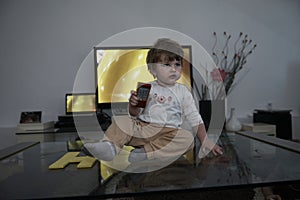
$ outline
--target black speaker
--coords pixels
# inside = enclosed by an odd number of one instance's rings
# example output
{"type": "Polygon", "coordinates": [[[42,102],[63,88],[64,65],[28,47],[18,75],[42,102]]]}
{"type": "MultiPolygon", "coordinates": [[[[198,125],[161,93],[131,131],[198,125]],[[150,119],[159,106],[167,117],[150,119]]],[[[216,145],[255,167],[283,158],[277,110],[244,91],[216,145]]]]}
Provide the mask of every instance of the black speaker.
{"type": "Polygon", "coordinates": [[[224,128],[225,118],[225,101],[223,100],[211,100],[213,101],[207,100],[203,100],[199,101],[199,111],[205,126],[206,130],[208,130],[208,128],[217,129],[222,129],[224,128]]]}
{"type": "Polygon", "coordinates": [[[270,110],[272,111],[265,110],[261,110],[255,109],[257,110],[254,110],[253,118],[253,122],[256,123],[260,122],[262,123],[266,123],[276,125],[276,137],[283,139],[291,140],[292,138],[292,124],[291,113],[290,115],[291,110],[270,110]]]}

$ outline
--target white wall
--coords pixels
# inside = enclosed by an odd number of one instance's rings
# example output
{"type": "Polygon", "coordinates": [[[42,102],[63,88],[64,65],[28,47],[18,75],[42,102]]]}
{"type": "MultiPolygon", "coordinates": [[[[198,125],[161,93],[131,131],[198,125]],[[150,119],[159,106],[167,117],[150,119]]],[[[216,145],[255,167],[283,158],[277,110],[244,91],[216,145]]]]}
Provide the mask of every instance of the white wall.
{"type": "MultiPolygon", "coordinates": [[[[188,35],[200,43],[209,52],[213,43],[212,31],[221,32],[226,31],[233,34],[237,34],[242,31],[246,33],[258,44],[258,48],[250,55],[246,66],[251,69],[229,96],[228,103],[230,107],[236,107],[237,112],[240,117],[246,117],[256,108],[264,108],[268,102],[272,102],[275,109],[292,109],[294,116],[300,116],[300,95],[299,90],[300,78],[300,2],[296,0],[186,0],[114,0],[84,0],[1,0],[0,5],[0,86],[1,93],[0,106],[0,127],[14,127],[18,122],[20,110],[43,110],[47,118],[56,120],[57,115],[64,114],[64,94],[72,91],[75,77],[81,63],[94,46],[113,35],[129,29],[148,26],[160,27],[172,29],[188,35]]],[[[92,87],[94,75],[91,69],[90,74],[92,87]]],[[[148,45],[150,41],[144,41],[148,45]]]]}

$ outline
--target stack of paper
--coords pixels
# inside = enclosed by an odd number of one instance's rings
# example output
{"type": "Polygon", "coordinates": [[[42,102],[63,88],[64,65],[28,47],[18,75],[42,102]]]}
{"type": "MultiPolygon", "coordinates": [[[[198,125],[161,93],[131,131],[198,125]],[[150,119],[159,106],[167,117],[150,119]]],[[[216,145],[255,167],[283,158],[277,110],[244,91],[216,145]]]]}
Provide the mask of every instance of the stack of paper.
{"type": "Polygon", "coordinates": [[[273,135],[277,134],[276,133],[276,125],[263,123],[243,123],[242,126],[242,130],[247,131],[251,131],[257,133],[269,133],[273,135]]]}

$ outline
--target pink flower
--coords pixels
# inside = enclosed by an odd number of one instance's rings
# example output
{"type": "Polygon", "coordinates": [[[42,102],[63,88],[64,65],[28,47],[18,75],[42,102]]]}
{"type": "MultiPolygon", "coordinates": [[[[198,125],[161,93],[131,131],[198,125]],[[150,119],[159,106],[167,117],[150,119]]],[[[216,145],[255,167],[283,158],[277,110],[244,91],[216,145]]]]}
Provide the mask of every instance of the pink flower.
{"type": "Polygon", "coordinates": [[[227,74],[226,74],[225,70],[219,68],[215,68],[215,70],[214,68],[212,72],[211,70],[211,76],[214,81],[220,81],[218,82],[223,81],[224,81],[226,77],[227,74]]]}

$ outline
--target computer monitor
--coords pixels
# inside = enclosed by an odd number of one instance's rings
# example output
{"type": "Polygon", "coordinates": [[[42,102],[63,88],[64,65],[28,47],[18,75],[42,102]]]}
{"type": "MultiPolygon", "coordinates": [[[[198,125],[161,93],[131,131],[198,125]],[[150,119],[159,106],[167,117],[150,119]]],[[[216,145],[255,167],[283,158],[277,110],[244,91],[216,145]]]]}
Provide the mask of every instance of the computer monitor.
{"type": "MultiPolygon", "coordinates": [[[[138,82],[149,82],[154,80],[147,67],[146,60],[147,54],[150,48],[148,47],[134,46],[136,47],[94,47],[95,76],[96,82],[96,105],[98,110],[109,109],[114,105],[126,104],[127,105],[131,90],[136,90],[138,82]]],[[[192,81],[192,49],[190,45],[185,46],[182,46],[184,51],[184,57],[182,71],[182,76],[178,82],[184,84],[191,90],[193,84],[192,81]]]]}
{"type": "Polygon", "coordinates": [[[68,93],[66,94],[65,95],[65,113],[66,115],[70,115],[79,114],[77,115],[84,114],[88,114],[96,112],[95,98],[95,94],[93,93],[68,93]]]}

